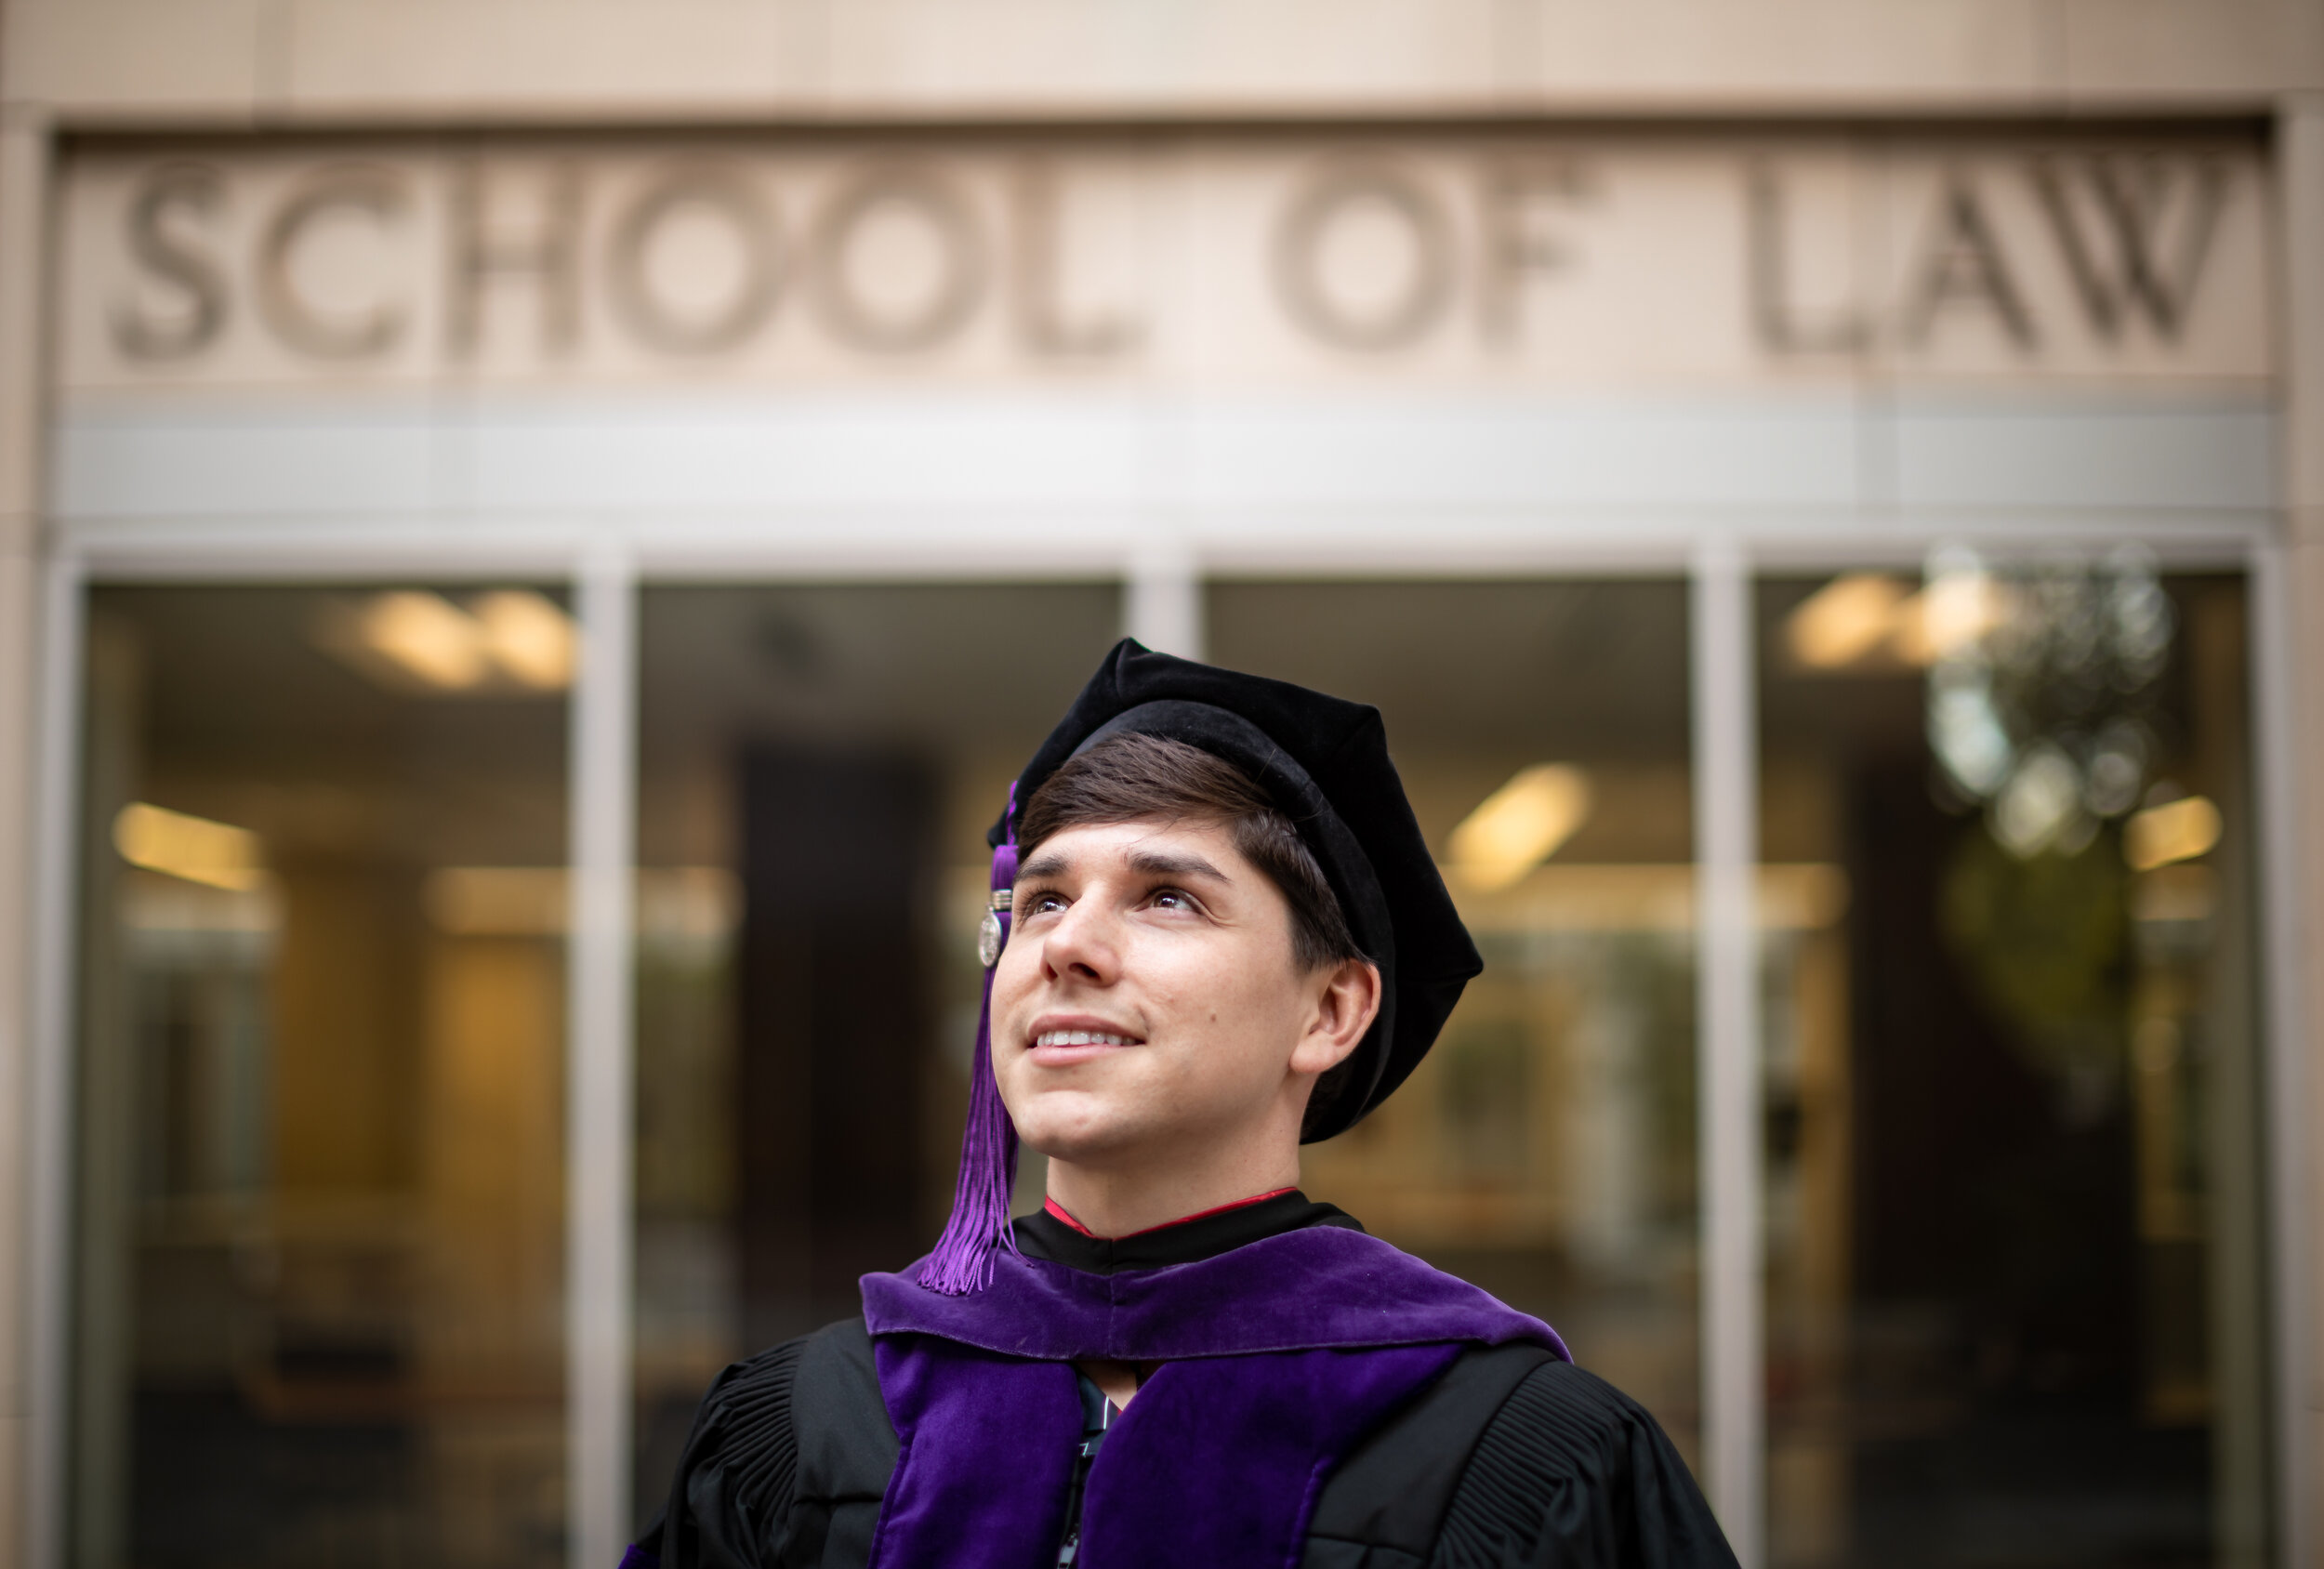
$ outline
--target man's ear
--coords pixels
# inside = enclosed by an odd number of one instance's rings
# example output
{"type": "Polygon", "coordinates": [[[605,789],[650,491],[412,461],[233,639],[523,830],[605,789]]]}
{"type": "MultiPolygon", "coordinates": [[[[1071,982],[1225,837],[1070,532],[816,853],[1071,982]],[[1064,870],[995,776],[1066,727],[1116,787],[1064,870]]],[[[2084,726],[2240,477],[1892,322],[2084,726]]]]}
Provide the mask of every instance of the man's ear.
{"type": "Polygon", "coordinates": [[[1320,1074],[1337,1065],[1358,1047],[1377,1015],[1382,998],[1380,970],[1367,960],[1349,957],[1327,973],[1306,1031],[1293,1051],[1290,1066],[1294,1072],[1320,1074]]]}

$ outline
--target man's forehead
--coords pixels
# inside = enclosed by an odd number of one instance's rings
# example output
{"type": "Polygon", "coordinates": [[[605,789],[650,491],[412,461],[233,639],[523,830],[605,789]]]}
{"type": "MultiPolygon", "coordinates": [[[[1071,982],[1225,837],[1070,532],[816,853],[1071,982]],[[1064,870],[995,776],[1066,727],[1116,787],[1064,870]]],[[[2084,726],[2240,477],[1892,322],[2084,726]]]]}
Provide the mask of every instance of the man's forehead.
{"type": "Polygon", "coordinates": [[[1230,881],[1243,861],[1225,824],[1214,821],[1192,819],[1147,819],[1111,824],[1086,824],[1062,829],[1043,841],[1020,865],[1018,878],[1061,876],[1112,866],[1215,877],[1230,881]]]}

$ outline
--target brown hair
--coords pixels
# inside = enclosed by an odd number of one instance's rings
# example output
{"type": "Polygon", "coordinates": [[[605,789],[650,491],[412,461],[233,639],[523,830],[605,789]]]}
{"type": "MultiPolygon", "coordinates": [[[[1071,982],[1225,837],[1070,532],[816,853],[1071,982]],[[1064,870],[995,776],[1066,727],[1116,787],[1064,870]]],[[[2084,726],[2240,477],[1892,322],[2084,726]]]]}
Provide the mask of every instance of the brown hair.
{"type": "Polygon", "coordinates": [[[1061,831],[1078,826],[1146,821],[1209,823],[1227,826],[1235,850],[1275,884],[1290,906],[1294,962],[1305,974],[1365,956],[1357,946],[1338,897],[1291,821],[1244,771],[1207,750],[1167,738],[1124,732],[1102,740],[1061,765],[1027,801],[1019,828],[1021,856],[1061,831]]]}

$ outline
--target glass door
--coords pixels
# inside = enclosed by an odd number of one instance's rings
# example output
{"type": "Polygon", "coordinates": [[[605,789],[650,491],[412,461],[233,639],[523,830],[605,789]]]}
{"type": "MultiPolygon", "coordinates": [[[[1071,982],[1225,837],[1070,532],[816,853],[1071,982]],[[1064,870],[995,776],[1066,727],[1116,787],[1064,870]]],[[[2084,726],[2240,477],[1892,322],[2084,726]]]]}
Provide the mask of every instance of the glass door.
{"type": "Polygon", "coordinates": [[[1775,1565],[2256,1565],[2266,1562],[2268,1478],[2248,592],[2239,575],[2165,574],[2141,551],[2011,561],[1938,550],[1924,570],[1766,579],[1758,587],[1763,858],[1771,865],[1825,867],[1828,921],[1789,922],[1772,899],[1763,913],[1770,1559],[1775,1565]]]}
{"type": "Polygon", "coordinates": [[[89,598],[85,671],[71,1557],[83,1569],[435,1564],[553,1567],[563,1556],[563,956],[567,704],[574,633],[558,592],[513,585],[480,588],[98,587],[89,598]]]}

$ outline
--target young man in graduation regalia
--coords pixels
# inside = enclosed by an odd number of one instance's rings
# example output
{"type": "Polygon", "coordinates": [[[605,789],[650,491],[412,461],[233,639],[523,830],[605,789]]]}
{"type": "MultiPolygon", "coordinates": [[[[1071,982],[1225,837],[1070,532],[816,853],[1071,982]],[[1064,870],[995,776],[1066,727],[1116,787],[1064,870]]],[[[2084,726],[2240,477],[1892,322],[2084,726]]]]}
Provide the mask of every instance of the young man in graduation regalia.
{"type": "Polygon", "coordinates": [[[1427,851],[1371,707],[1146,651],[1119,644],[1027,767],[993,832],[992,910],[984,931],[986,996],[955,1210],[933,1253],[904,1272],[863,1278],[864,1313],[731,1367],[706,1397],[665,1509],[627,1569],[1420,1569],[1424,1565],[1723,1566],[1735,1562],[1685,1467],[1647,1413],[1576,1365],[1551,1327],[1367,1234],[1354,1219],[1299,1193],[1299,1147],[1345,1130],[1409,1075],[1481,963],[1427,851]],[[1006,1207],[1020,1138],[1050,1157],[1045,1211],[1011,1222],[1006,1207]]]}

